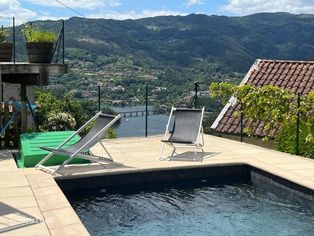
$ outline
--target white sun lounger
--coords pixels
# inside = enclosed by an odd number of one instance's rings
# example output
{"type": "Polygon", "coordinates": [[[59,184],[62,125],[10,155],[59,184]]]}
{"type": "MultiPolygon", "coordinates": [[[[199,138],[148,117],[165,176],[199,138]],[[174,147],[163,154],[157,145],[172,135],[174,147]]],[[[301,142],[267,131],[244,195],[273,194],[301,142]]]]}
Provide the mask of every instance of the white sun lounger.
{"type": "Polygon", "coordinates": [[[120,119],[120,115],[115,116],[106,114],[99,112],[85,124],[72,135],[62,143],[55,149],[47,147],[39,147],[42,149],[49,151],[50,153],[35,166],[38,168],[53,174],[60,171],[67,164],[73,159],[76,158],[85,159],[93,162],[102,163],[109,163],[113,164],[122,165],[121,163],[114,162],[112,157],[101,141],[107,131],[116,121],[120,119]],[[95,121],[95,123],[88,133],[77,142],[69,147],[62,147],[67,143],[76,135],[80,133],[83,129],[93,121],[95,121]],[[60,155],[68,157],[62,164],[56,167],[43,166],[48,159],[53,158],[54,155],[60,155]],[[104,151],[109,156],[105,157],[87,155],[89,149],[99,142],[104,151]]]}

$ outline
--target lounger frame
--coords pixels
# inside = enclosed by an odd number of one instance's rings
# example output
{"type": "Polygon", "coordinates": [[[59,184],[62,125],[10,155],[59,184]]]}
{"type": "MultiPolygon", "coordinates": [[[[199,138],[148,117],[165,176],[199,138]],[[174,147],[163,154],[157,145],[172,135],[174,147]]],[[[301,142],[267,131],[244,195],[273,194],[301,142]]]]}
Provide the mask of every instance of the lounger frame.
{"type": "MultiPolygon", "coordinates": [[[[115,162],[114,162],[112,157],[106,148],[101,141],[101,138],[98,138],[98,135],[102,133],[105,130],[110,128],[116,121],[120,119],[121,115],[120,114],[116,116],[115,116],[113,120],[111,121],[105,126],[97,133],[87,142],[76,151],[70,154],[66,160],[60,165],[56,167],[52,167],[44,166],[44,163],[49,159],[51,158],[56,154],[52,151],[35,166],[37,168],[41,169],[50,173],[53,174],[60,171],[66,165],[72,160],[75,158],[78,158],[88,160],[93,162],[102,163],[111,163],[119,165],[123,165],[121,163],[115,162]],[[104,157],[89,155],[80,152],[87,146],[87,145],[95,139],[96,138],[103,149],[108,156],[109,157],[104,157]]],[[[96,120],[100,115],[107,115],[105,114],[104,114],[100,111],[86,123],[62,143],[55,149],[56,153],[60,149],[71,140],[74,136],[78,134],[87,126],[92,122],[96,120]]]]}
{"type": "Polygon", "coordinates": [[[196,140],[192,143],[191,144],[185,143],[167,142],[171,134],[169,130],[170,125],[172,117],[173,117],[173,112],[180,109],[181,108],[178,108],[172,107],[167,124],[165,133],[162,139],[162,144],[159,157],[159,160],[163,160],[167,159],[172,160],[170,159],[174,157],[174,154],[179,154],[176,152],[177,148],[189,148],[194,147],[194,156],[193,161],[197,160],[198,158],[197,157],[200,150],[201,152],[201,158],[198,159],[203,162],[203,158],[204,148],[203,150],[204,142],[204,138],[202,122],[204,115],[204,106],[201,110],[201,117],[199,127],[197,131],[198,133],[196,140]],[[172,151],[170,156],[163,155],[164,153],[165,145],[171,146],[172,150],[172,151]]]}

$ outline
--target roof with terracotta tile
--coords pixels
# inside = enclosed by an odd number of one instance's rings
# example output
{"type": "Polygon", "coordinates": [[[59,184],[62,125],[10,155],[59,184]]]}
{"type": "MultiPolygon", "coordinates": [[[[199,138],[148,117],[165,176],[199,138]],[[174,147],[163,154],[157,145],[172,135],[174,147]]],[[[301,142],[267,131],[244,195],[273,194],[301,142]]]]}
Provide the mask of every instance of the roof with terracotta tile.
{"type": "MultiPolygon", "coordinates": [[[[257,87],[261,87],[265,85],[274,85],[297,94],[305,95],[314,90],[314,61],[294,61],[264,60],[258,59],[252,66],[240,84],[250,84],[257,87]]],[[[240,118],[234,116],[234,112],[240,108],[235,98],[231,98],[228,103],[221,112],[211,127],[213,129],[218,132],[233,134],[240,134],[240,118]]],[[[256,124],[254,134],[258,136],[264,136],[268,133],[263,129],[264,125],[261,121],[259,124],[256,124]]],[[[244,128],[247,124],[247,122],[244,118],[244,128]]],[[[276,131],[272,131],[274,135],[276,131]]]]}

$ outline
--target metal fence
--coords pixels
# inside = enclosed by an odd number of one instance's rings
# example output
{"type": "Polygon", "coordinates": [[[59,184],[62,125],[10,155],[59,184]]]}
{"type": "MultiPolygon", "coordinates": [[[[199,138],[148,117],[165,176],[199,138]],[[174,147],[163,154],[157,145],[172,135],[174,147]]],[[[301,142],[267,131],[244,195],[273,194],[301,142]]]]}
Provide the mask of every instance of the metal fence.
{"type": "Polygon", "coordinates": [[[208,91],[208,85],[199,85],[197,82],[190,85],[190,88],[180,96],[173,97],[171,93],[165,91],[170,88],[165,87],[155,86],[150,84],[134,86],[132,84],[131,92],[121,86],[98,86],[98,97],[97,102],[98,110],[117,113],[121,114],[122,118],[119,124],[116,128],[118,137],[134,137],[149,136],[163,134],[167,123],[171,107],[179,107],[200,108],[205,107],[205,115],[204,120],[205,132],[209,133],[209,127],[218,114],[219,108],[218,102],[210,98],[208,91]],[[215,107],[211,105],[215,103],[215,107]]]}
{"type": "MultiPolygon", "coordinates": [[[[117,137],[145,137],[164,134],[171,107],[193,107],[200,108],[205,107],[205,114],[203,124],[205,133],[216,134],[210,127],[220,112],[222,108],[218,101],[211,98],[209,93],[207,84],[196,84],[190,83],[188,88],[179,96],[173,96],[172,92],[166,91],[170,88],[153,85],[149,83],[133,85],[128,88],[118,84],[114,85],[110,83],[106,85],[93,85],[93,93],[87,93],[90,98],[86,107],[86,99],[81,100],[74,98],[76,101],[80,101],[81,105],[90,116],[99,110],[109,113],[121,114],[122,118],[114,127],[117,137]]],[[[311,143],[306,143],[304,135],[303,119],[309,116],[313,116],[313,111],[311,112],[303,112],[292,114],[296,116],[296,121],[291,123],[291,129],[288,137],[286,137],[287,142],[283,144],[283,148],[290,148],[288,152],[296,154],[304,154],[306,149],[307,156],[313,157],[313,147],[310,147],[311,143]]],[[[234,117],[228,117],[233,120],[239,119],[237,131],[233,137],[225,136],[240,141],[250,142],[255,144],[269,147],[273,147],[272,144],[268,146],[269,142],[265,143],[261,142],[261,138],[255,139],[248,136],[245,131],[247,120],[244,114],[240,116],[234,117]]],[[[43,123],[43,117],[37,116],[36,110],[29,109],[28,116],[30,121],[28,131],[38,131],[38,124],[43,123]]],[[[75,118],[77,123],[85,123],[84,116],[77,115],[75,118]]],[[[295,101],[298,109],[303,101],[303,97],[298,97],[295,101]]],[[[8,115],[3,121],[2,128],[8,122],[8,115]]],[[[58,99],[65,100],[61,93],[58,99]]],[[[27,104],[31,108],[34,104],[27,104]]],[[[15,124],[20,123],[16,119],[15,124]]],[[[58,94],[54,93],[55,97],[58,94]]]]}
{"type": "Polygon", "coordinates": [[[36,61],[32,61],[32,55],[37,48],[36,43],[41,43],[41,44],[38,50],[38,54],[40,58],[46,58],[46,61],[38,61],[45,63],[49,62],[56,63],[64,63],[65,52],[64,47],[64,20],[52,21],[44,21],[28,19],[10,18],[0,17],[0,62],[11,62],[15,63],[20,62],[38,62],[36,61]],[[48,42],[52,44],[42,44],[48,42]],[[30,38],[27,38],[27,33],[30,38]]]}

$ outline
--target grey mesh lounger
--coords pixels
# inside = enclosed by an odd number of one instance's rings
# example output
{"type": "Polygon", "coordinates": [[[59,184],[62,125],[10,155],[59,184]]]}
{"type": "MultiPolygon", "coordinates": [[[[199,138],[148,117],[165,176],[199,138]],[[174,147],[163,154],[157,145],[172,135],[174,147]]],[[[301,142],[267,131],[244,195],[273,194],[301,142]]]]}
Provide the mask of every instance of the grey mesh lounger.
{"type": "Polygon", "coordinates": [[[46,147],[39,147],[42,149],[49,151],[50,153],[35,166],[38,168],[53,174],[60,171],[61,169],[73,159],[76,158],[85,159],[93,162],[104,163],[111,163],[121,165],[120,163],[114,162],[112,157],[101,141],[107,131],[116,121],[120,119],[120,115],[115,116],[106,114],[99,112],[86,123],[72,135],[62,143],[55,149],[50,148],[46,147]],[[69,147],[63,148],[64,145],[70,141],[73,137],[79,133],[88,125],[95,120],[95,123],[89,132],[77,142],[69,147]],[[44,165],[47,160],[53,157],[55,154],[64,156],[68,157],[61,165],[54,168],[45,166],[44,165]],[[88,150],[97,143],[98,141],[104,150],[109,157],[104,157],[87,155],[88,150]]]}
{"type": "Polygon", "coordinates": [[[203,151],[204,141],[202,123],[203,118],[204,114],[204,108],[200,109],[178,108],[172,107],[171,111],[167,125],[165,134],[162,140],[162,145],[159,158],[160,160],[169,159],[173,157],[176,152],[176,148],[181,146],[190,146],[195,147],[195,155],[193,160],[196,160],[198,150],[201,149],[202,153],[200,160],[202,161],[203,157],[203,151]],[[173,148],[172,152],[170,156],[163,156],[164,149],[166,144],[173,148]],[[170,125],[173,119],[173,128],[174,129],[170,130],[170,125]]]}

